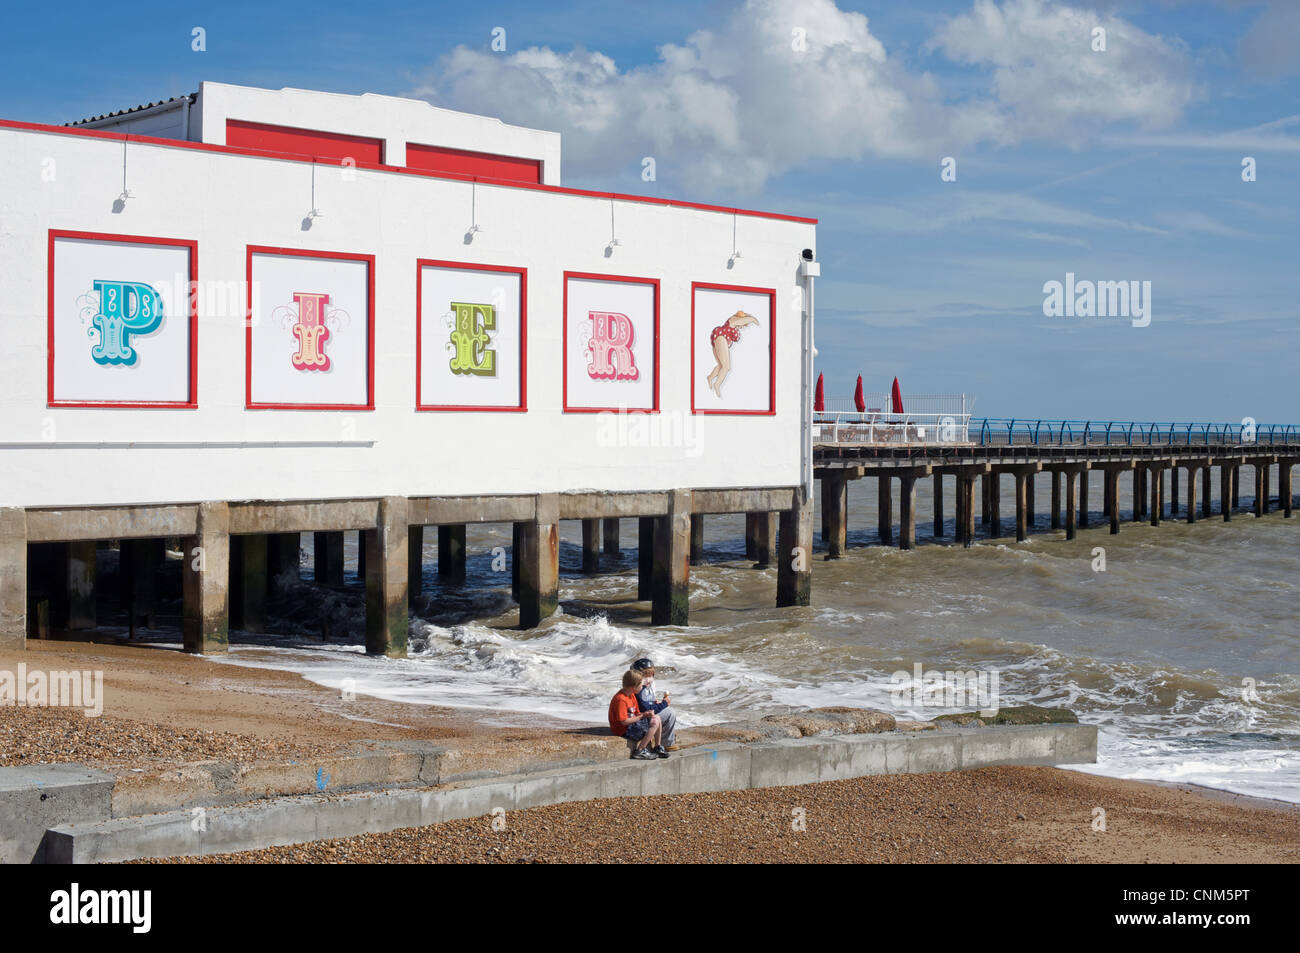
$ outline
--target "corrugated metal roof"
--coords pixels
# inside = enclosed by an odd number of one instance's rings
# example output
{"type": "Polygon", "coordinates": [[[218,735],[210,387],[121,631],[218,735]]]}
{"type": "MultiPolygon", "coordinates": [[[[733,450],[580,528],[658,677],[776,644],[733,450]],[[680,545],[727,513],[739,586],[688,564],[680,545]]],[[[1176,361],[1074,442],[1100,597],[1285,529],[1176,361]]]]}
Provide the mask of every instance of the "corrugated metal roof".
{"type": "Polygon", "coordinates": [[[111,118],[121,117],[157,107],[188,100],[192,104],[197,101],[198,91],[194,93],[139,105],[129,108],[65,123],[66,126],[76,126],[111,118]]]}

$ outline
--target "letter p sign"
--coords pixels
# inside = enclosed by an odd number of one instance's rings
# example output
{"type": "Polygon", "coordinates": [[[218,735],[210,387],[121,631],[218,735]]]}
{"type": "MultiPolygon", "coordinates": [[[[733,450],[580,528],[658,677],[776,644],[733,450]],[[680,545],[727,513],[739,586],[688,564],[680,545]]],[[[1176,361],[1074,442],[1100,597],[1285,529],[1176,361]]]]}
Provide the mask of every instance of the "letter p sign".
{"type": "Polygon", "coordinates": [[[151,333],[161,325],[163,318],[162,302],[154,288],[147,284],[115,281],[95,280],[92,287],[99,295],[99,309],[92,319],[92,324],[100,333],[100,342],[92,347],[92,358],[97,364],[132,366],[137,362],[137,352],[131,345],[131,336],[151,333]]]}

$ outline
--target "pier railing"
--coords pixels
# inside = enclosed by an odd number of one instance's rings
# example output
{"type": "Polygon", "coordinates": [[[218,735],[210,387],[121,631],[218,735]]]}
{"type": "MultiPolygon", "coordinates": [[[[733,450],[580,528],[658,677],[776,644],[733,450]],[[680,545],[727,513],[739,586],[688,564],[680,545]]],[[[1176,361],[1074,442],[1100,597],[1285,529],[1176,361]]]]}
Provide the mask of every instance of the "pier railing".
{"type": "Polygon", "coordinates": [[[896,414],[870,411],[864,412],[818,412],[814,414],[814,444],[962,444],[970,442],[969,415],[945,413],[904,413],[896,414]]]}
{"type": "MultiPolygon", "coordinates": [[[[917,395],[907,394],[904,399],[905,409],[908,415],[969,417],[973,410],[974,398],[964,394],[942,395],[917,395]]],[[[874,414],[889,413],[893,411],[892,396],[886,393],[864,395],[864,413],[874,414]]],[[[858,413],[854,397],[827,397],[824,401],[825,413],[831,414],[844,413],[858,413]]]]}
{"type": "Polygon", "coordinates": [[[1041,446],[1139,446],[1292,445],[1300,443],[1300,425],[1196,422],[1158,422],[981,418],[970,421],[970,440],[980,446],[1036,445],[1041,446]]]}
{"type": "Polygon", "coordinates": [[[864,411],[859,411],[853,397],[833,397],[824,399],[824,409],[813,413],[814,442],[824,444],[962,444],[971,442],[969,428],[974,400],[965,394],[947,395],[906,395],[904,412],[892,412],[893,402],[890,394],[873,394],[864,396],[864,411]]]}

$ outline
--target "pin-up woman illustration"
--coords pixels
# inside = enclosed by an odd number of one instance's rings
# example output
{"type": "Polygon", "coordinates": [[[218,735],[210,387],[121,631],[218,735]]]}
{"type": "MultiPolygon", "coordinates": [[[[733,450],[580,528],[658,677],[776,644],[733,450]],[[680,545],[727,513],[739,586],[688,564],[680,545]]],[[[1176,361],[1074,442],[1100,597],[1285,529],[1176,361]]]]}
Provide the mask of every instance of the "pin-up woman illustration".
{"type": "Polygon", "coordinates": [[[722,385],[731,372],[730,347],[739,340],[740,329],[750,325],[759,325],[758,319],[744,311],[738,311],[712,330],[710,340],[717,364],[707,377],[708,386],[721,398],[722,394],[722,385]]]}

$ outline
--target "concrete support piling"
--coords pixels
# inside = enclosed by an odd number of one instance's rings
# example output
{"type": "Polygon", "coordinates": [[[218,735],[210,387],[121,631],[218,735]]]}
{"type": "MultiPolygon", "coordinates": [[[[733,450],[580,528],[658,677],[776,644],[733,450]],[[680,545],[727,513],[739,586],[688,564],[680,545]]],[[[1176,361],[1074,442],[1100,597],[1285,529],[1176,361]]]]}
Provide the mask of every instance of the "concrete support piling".
{"type": "Polygon", "coordinates": [[[963,473],[958,476],[962,505],[961,522],[962,520],[961,541],[964,547],[968,548],[973,545],[975,537],[975,491],[976,475],[963,473]]]}
{"type": "Polygon", "coordinates": [[[638,525],[638,600],[644,601],[652,598],[652,584],[654,555],[655,517],[639,517],[638,525]]]}
{"type": "Polygon", "coordinates": [[[1159,526],[1162,513],[1163,468],[1153,467],[1149,469],[1150,517],[1150,524],[1154,527],[1159,526]]]}
{"type": "Polygon", "coordinates": [[[1220,465],[1220,505],[1223,521],[1227,522],[1231,520],[1233,476],[1232,477],[1233,468],[1226,463],[1220,465]]]}
{"type": "Polygon", "coordinates": [[[1090,471],[1084,470],[1079,473],[1079,512],[1078,527],[1083,528],[1089,527],[1089,483],[1090,471]]]}
{"type": "MultiPolygon", "coordinates": [[[[413,525],[408,527],[407,558],[408,582],[407,581],[408,601],[413,603],[421,593],[423,581],[423,559],[424,525],[413,525]]],[[[512,552],[512,565],[514,561],[512,552]]]]}
{"type": "Polygon", "coordinates": [[[1236,510],[1240,508],[1240,479],[1239,466],[1235,464],[1232,468],[1232,509],[1236,510]]]}
{"type": "Polygon", "coordinates": [[[1063,475],[1065,480],[1066,498],[1065,527],[1067,540],[1073,540],[1076,535],[1077,506],[1076,487],[1077,473],[1073,470],[1066,470],[1063,475]]]}
{"type": "Polygon", "coordinates": [[[534,628],[558,609],[559,502],[556,494],[544,494],[536,497],[536,515],[534,520],[521,523],[521,555],[519,607],[521,629],[534,628]]]}
{"type": "Polygon", "coordinates": [[[300,580],[301,551],[301,533],[274,533],[267,536],[268,554],[267,559],[269,576],[272,583],[281,579],[296,581],[300,580]]]}
{"type": "MultiPolygon", "coordinates": [[[[780,512],[777,551],[777,607],[810,606],[811,594],[811,558],[813,533],[811,500],[807,499],[801,490],[796,490],[795,506],[780,512]]],[[[888,477],[881,477],[883,487],[888,488],[888,477]]]]}
{"type": "Polygon", "coordinates": [[[603,523],[603,550],[606,555],[616,559],[621,556],[620,523],[619,518],[604,518],[603,523]]]}
{"type": "MultiPolygon", "coordinates": [[[[892,513],[892,477],[887,474],[881,474],[878,478],[878,526],[879,540],[882,545],[889,545],[893,544],[892,513]]],[[[781,552],[781,559],[786,555],[781,552]]]]}
{"type": "Polygon", "coordinates": [[[1260,461],[1255,463],[1255,503],[1254,510],[1256,517],[1262,517],[1269,512],[1269,486],[1270,466],[1267,461],[1260,461]]]}
{"type": "Polygon", "coordinates": [[[466,529],[465,524],[438,525],[438,575],[452,582],[462,582],[466,577],[466,529]]]}
{"type": "Polygon", "coordinates": [[[97,623],[96,612],[96,583],[97,549],[95,540],[70,542],[67,547],[65,582],[67,589],[67,629],[72,630],[94,629],[97,623]]]}
{"type": "Polygon", "coordinates": [[[120,601],[130,629],[139,626],[149,628],[155,624],[157,607],[157,571],[163,559],[162,539],[120,539],[119,546],[119,583],[120,601]]]}
{"type": "Polygon", "coordinates": [[[1211,466],[1207,463],[1201,467],[1202,496],[1201,505],[1201,515],[1208,519],[1212,514],[1212,499],[1211,466]]]}
{"type": "Polygon", "coordinates": [[[182,634],[185,651],[197,654],[226,652],[228,648],[228,594],[230,537],[229,533],[230,521],[228,504],[224,502],[204,502],[197,505],[196,534],[183,539],[183,563],[182,570],[183,604],[182,634]]]}
{"type": "Polygon", "coordinates": [[[1026,510],[1027,531],[1032,532],[1034,528],[1036,511],[1035,486],[1037,478],[1037,468],[1029,473],[1026,485],[1026,502],[1025,504],[1026,510]]]}
{"type": "Polygon", "coordinates": [[[408,559],[410,540],[408,520],[408,503],[405,497],[385,497],[380,500],[377,527],[362,531],[361,542],[366,552],[365,599],[366,609],[366,653],[403,658],[407,653],[408,612],[408,559]]]}
{"type": "Polygon", "coordinates": [[[841,473],[832,473],[821,480],[822,500],[822,541],[827,551],[825,559],[829,560],[841,558],[846,548],[847,526],[847,478],[841,473]]]}
{"type": "Polygon", "coordinates": [[[230,627],[253,633],[262,633],[265,629],[265,607],[269,581],[267,536],[263,534],[231,536],[230,557],[230,627]]]}
{"type": "Polygon", "coordinates": [[[28,548],[25,510],[21,508],[3,507],[0,511],[0,649],[22,649],[26,648],[27,628],[28,548]]]}
{"type": "Polygon", "coordinates": [[[997,538],[1002,536],[1000,508],[1001,473],[994,471],[985,476],[988,487],[989,499],[989,529],[988,534],[990,538],[997,538]]]}
{"type": "Polygon", "coordinates": [[[935,473],[933,479],[933,535],[936,540],[942,538],[944,530],[944,506],[943,477],[942,473],[935,473]]]}
{"type": "Polygon", "coordinates": [[[915,511],[916,497],[916,484],[917,476],[910,473],[905,473],[900,476],[900,522],[899,547],[903,550],[915,549],[916,527],[915,511]]]}
{"type": "Polygon", "coordinates": [[[703,560],[704,552],[704,514],[692,514],[690,520],[689,557],[692,563],[698,563],[703,560]]]}
{"type": "Polygon", "coordinates": [[[1051,515],[1050,525],[1052,530],[1061,529],[1061,488],[1062,472],[1054,469],[1051,473],[1051,515]]]}
{"type": "Polygon", "coordinates": [[[511,563],[512,583],[512,597],[517,604],[519,600],[521,566],[522,558],[522,531],[523,524],[519,522],[512,522],[512,531],[511,563]]]}
{"type": "Polygon", "coordinates": [[[1120,531],[1119,484],[1120,469],[1111,466],[1104,471],[1106,504],[1110,535],[1118,535],[1120,531]]]}
{"type": "Polygon", "coordinates": [[[1178,513],[1179,505],[1179,472],[1180,468],[1177,466],[1170,467],[1170,481],[1169,514],[1171,519],[1178,513]]]}
{"type": "Polygon", "coordinates": [[[599,572],[600,536],[600,519],[582,519],[582,572],[589,574],[599,572]]]}
{"type": "Polygon", "coordinates": [[[747,559],[757,559],[757,535],[759,518],[762,514],[751,512],[745,514],[745,555],[747,559]]]}
{"type": "Polygon", "coordinates": [[[955,543],[964,543],[965,505],[961,472],[959,471],[955,474],[954,503],[955,501],[954,539],[955,543]]]}
{"type": "Polygon", "coordinates": [[[1293,505],[1292,472],[1294,461],[1290,460],[1279,460],[1279,492],[1284,518],[1292,518],[1293,505]]]}
{"type": "Polygon", "coordinates": [[[669,493],[669,511],[664,516],[656,518],[654,537],[652,624],[681,626],[688,625],[689,571],[694,521],[691,514],[691,492],[687,490],[674,490],[669,493]]]}
{"type": "Polygon", "coordinates": [[[1200,474],[1200,467],[1190,465],[1187,469],[1187,485],[1186,508],[1187,520],[1188,524],[1195,524],[1197,517],[1197,485],[1200,474]]]}
{"type": "Polygon", "coordinates": [[[314,558],[314,576],[317,583],[341,589],[344,580],[343,569],[344,536],[341,530],[331,532],[315,532],[313,536],[314,558]]]}
{"type": "Polygon", "coordinates": [[[778,536],[778,523],[779,515],[775,512],[762,512],[754,514],[749,514],[756,518],[755,524],[754,547],[755,568],[765,568],[773,564],[776,560],[778,536]]]}
{"type": "Polygon", "coordinates": [[[1013,473],[1014,479],[1015,509],[1016,517],[1016,536],[1017,542],[1023,542],[1028,539],[1027,500],[1027,482],[1030,474],[1022,470],[1018,470],[1013,473]]]}

